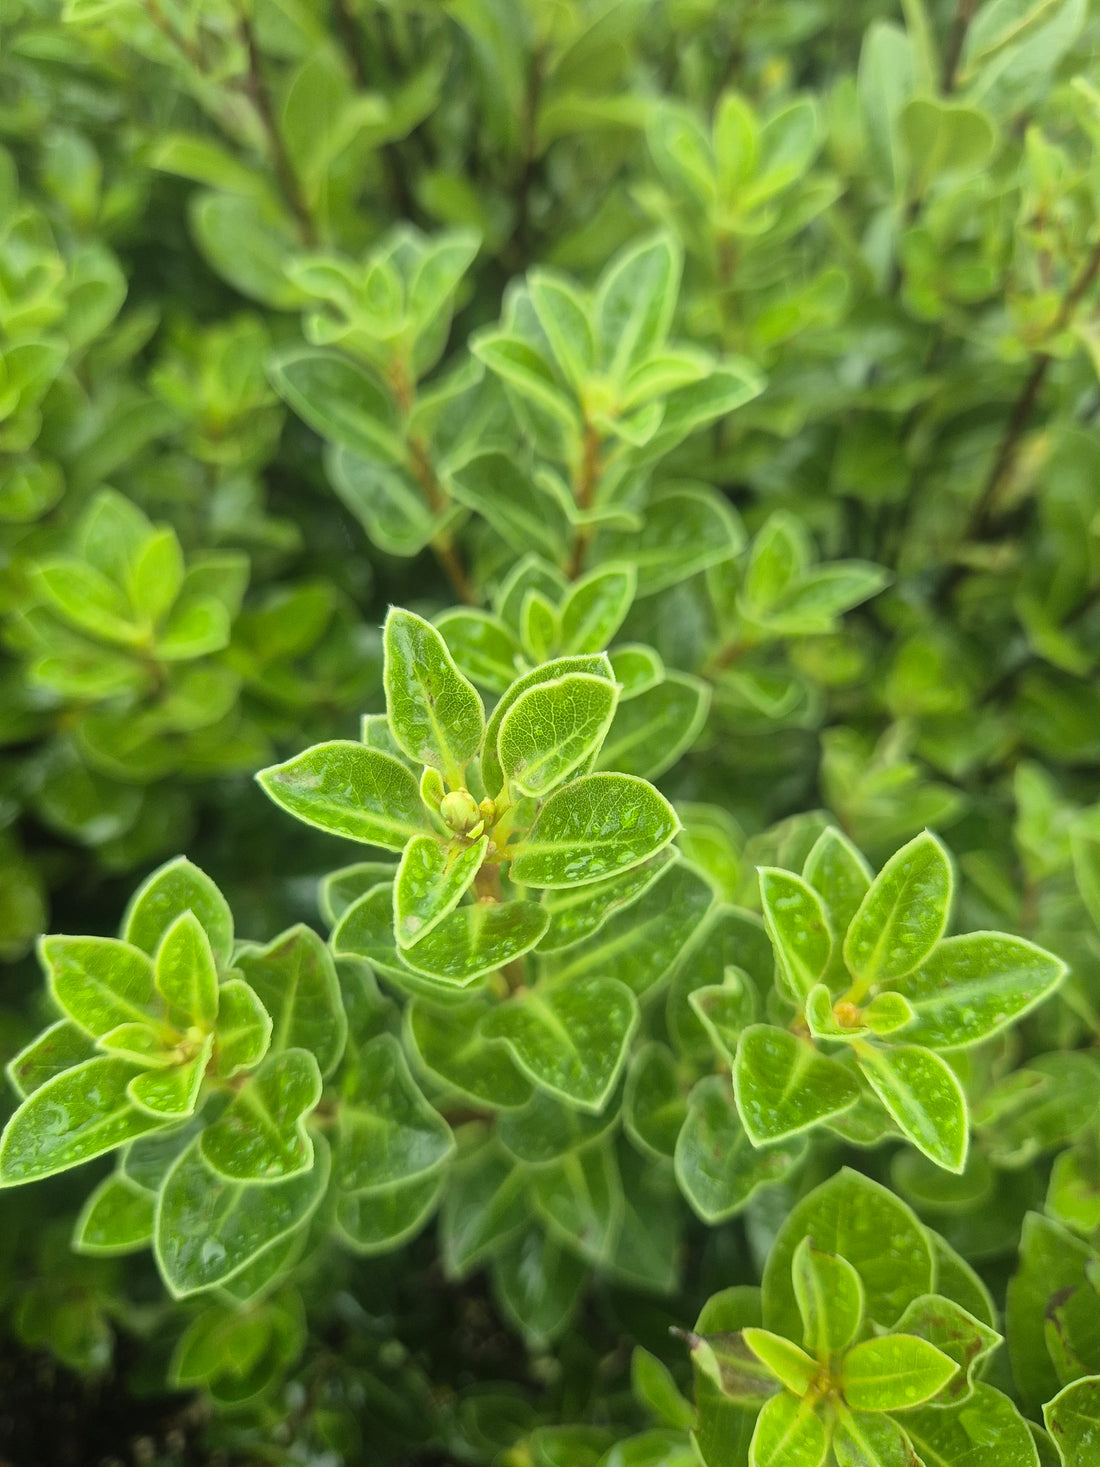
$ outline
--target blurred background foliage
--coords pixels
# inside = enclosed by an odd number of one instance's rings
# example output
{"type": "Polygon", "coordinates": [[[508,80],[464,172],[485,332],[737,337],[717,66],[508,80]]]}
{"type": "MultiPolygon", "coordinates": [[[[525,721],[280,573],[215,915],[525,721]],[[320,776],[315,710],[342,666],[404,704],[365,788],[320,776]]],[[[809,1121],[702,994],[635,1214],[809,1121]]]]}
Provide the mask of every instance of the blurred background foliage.
{"type": "MultiPolygon", "coordinates": [[[[691,854],[745,902],[754,860],[791,864],[823,808],[877,861],[926,824],[947,832],[962,874],[960,926],[1007,925],[1070,959],[1074,978],[1033,1023],[1040,1048],[1086,1043],[1100,1025],[1100,679],[1100,9],[1093,0],[783,0],[4,0],[0,25],[0,724],[0,1039],[11,1054],[43,1018],[30,948],[39,931],[113,931],[128,892],[157,861],[185,849],[227,892],[244,935],[263,940],[298,916],[316,922],[315,877],[334,863],[330,841],[288,824],[250,783],[253,770],[322,737],[355,736],[361,714],[381,709],[379,623],[389,600],[439,614],[487,658],[552,654],[569,582],[614,556],[636,560],[639,582],[618,639],[655,646],[681,695],[645,716],[694,740],[684,759],[639,766],[688,810],[691,854]],[[667,245],[663,338],[632,382],[539,324],[546,292],[596,290],[618,252],[657,232],[667,245]]],[[[610,1284],[589,1303],[590,1325],[524,1363],[477,1284],[450,1290],[422,1238],[402,1268],[328,1260],[315,1348],[291,1386],[283,1440],[239,1415],[214,1433],[266,1460],[391,1462],[420,1437],[446,1440],[454,1461],[484,1462],[533,1423],[532,1378],[566,1419],[583,1416],[594,1393],[626,1390],[617,1331],[650,1341],[665,1310],[610,1284]]],[[[69,1255],[42,1224],[75,1209],[63,1179],[36,1196],[6,1195],[1,1291],[13,1335],[84,1373],[107,1368],[116,1329],[174,1338],[151,1275],[69,1255]]],[[[694,1233],[684,1288],[693,1300],[745,1273],[743,1228],[694,1233]]],[[[1004,1275],[1039,1175],[1009,1172],[1008,1226],[954,1245],[1004,1275]]],[[[161,1388],[164,1360],[153,1347],[130,1373],[135,1394],[161,1388]]],[[[293,1356],[300,1323],[270,1324],[293,1356]]]]}

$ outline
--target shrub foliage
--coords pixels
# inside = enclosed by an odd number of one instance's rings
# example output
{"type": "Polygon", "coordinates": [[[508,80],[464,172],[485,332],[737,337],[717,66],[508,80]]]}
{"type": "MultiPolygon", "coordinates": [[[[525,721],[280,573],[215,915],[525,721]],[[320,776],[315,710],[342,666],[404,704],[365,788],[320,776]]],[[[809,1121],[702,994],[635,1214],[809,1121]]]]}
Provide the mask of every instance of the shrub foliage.
{"type": "Polygon", "coordinates": [[[209,1443],[252,1463],[455,1461],[504,1467],[1094,1467],[1100,1451],[1100,386],[1100,12],[1090,0],[789,0],[773,6],[673,0],[11,0],[0,27],[0,1032],[11,1090],[0,1147],[0,1305],[12,1336],[93,1377],[110,1370],[119,1335],[142,1342],[117,1391],[196,1391],[207,1404],[209,1443]]]}

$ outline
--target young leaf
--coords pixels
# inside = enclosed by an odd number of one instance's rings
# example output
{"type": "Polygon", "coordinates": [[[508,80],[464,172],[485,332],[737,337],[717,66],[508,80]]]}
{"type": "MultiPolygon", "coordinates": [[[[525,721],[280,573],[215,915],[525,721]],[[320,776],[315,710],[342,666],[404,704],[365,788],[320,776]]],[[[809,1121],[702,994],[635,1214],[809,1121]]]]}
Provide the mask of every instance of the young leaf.
{"type": "Polygon", "coordinates": [[[207,1034],[200,1048],[190,1059],[174,1066],[145,1071],[131,1079],[127,1092],[133,1104],[155,1117],[165,1120],[183,1119],[194,1112],[213,1050],[214,1034],[207,1034]]]}
{"type": "MultiPolygon", "coordinates": [[[[319,936],[301,923],[282,934],[265,947],[250,945],[238,952],[236,965],[269,1015],[271,1024],[271,1049],[273,1053],[300,1048],[312,1053],[325,1077],[333,1072],[343,1052],[347,1036],[347,1023],[332,955],[319,936]]],[[[219,1013],[218,1036],[221,1043],[222,1017],[219,1013]]],[[[223,1005],[228,985],[222,986],[223,1005]]]]}
{"type": "Polygon", "coordinates": [[[99,1056],[62,1072],[35,1089],[10,1118],[0,1139],[0,1187],[33,1181],[76,1166],[158,1127],[162,1121],[133,1107],[126,1090],[139,1068],[117,1057],[99,1056]]]}
{"type": "Polygon", "coordinates": [[[485,1037],[502,1039],[508,1044],[517,1065],[538,1086],[588,1112],[600,1113],[619,1078],[639,1016],[637,1002],[630,990],[617,980],[594,977],[575,979],[533,988],[487,1014],[481,1025],[485,1037]]]}
{"type": "Polygon", "coordinates": [[[626,616],[635,595],[638,574],[629,561],[621,563],[603,565],[572,583],[562,601],[559,611],[561,649],[566,656],[602,652],[608,647],[626,616]]]}
{"type": "Polygon", "coordinates": [[[315,1057],[304,1049],[289,1049],[272,1053],[261,1067],[251,1075],[219,1117],[202,1131],[201,1142],[202,1157],[219,1175],[241,1181],[279,1181],[311,1167],[314,1149],[304,1121],[321,1099],[322,1077],[315,1057]]]}
{"type": "Polygon", "coordinates": [[[387,754],[348,740],[338,740],[314,746],[287,762],[262,770],[256,777],[271,800],[306,823],[327,832],[399,852],[410,838],[427,830],[428,823],[416,779],[404,763],[387,754]]]}
{"type": "Polygon", "coordinates": [[[1000,1032],[1052,994],[1068,971],[1063,961],[1023,938],[992,932],[975,932],[943,940],[917,969],[900,982],[900,989],[914,1010],[916,1021],[907,1031],[905,1039],[937,1050],[964,1048],[1000,1032]]]}
{"type": "Polygon", "coordinates": [[[145,954],[121,941],[109,938],[49,936],[40,940],[39,953],[54,998],[67,1015],[89,1033],[97,1037],[124,1023],[148,1021],[156,1012],[156,993],[153,978],[153,964],[145,954]]]}
{"type": "Polygon", "coordinates": [[[904,1410],[929,1401],[945,1387],[957,1371],[956,1362],[923,1338],[902,1334],[894,1334],[856,1344],[846,1353],[840,1379],[846,1403],[854,1409],[874,1412],[904,1410]]]}
{"type": "Polygon", "coordinates": [[[801,875],[820,894],[828,913],[832,930],[838,934],[845,934],[871,884],[872,874],[865,860],[845,834],[830,825],[819,837],[807,857],[801,875]]]}
{"type": "Polygon", "coordinates": [[[829,966],[833,940],[825,910],[820,897],[806,882],[791,872],[776,868],[759,868],[759,884],[765,922],[789,996],[795,1001],[804,1000],[814,986],[821,981],[829,966]]]}
{"type": "Polygon", "coordinates": [[[965,1096],[955,1072],[934,1053],[917,1045],[896,1045],[883,1049],[860,1044],[857,1049],[857,1059],[861,1070],[878,1097],[905,1135],[930,1159],[946,1169],[958,1173],[964,1169],[969,1145],[969,1122],[965,1096]]]}
{"type": "Polygon", "coordinates": [[[954,881],[947,853],[936,838],[924,831],[891,857],[875,879],[850,924],[844,944],[844,956],[851,973],[865,985],[890,983],[913,971],[928,957],[941,937],[947,923],[954,881]]]}
{"type": "Polygon", "coordinates": [[[310,1169],[281,1182],[235,1182],[217,1175],[203,1160],[198,1136],[179,1156],[167,1174],[157,1203],[154,1251],[163,1280],[176,1299],[226,1283],[250,1265],[267,1248],[305,1225],[320,1203],[328,1187],[330,1168],[329,1152],[322,1136],[315,1137],[314,1165],[310,1169]]]}
{"type": "Polygon", "coordinates": [[[651,786],[633,776],[610,774],[583,775],[553,794],[545,803],[526,837],[513,849],[511,872],[514,881],[540,887],[560,887],[587,884],[640,863],[670,843],[680,826],[672,806],[651,786]]]}
{"type": "Polygon", "coordinates": [[[738,1115],[729,1082],[722,1076],[706,1076],[696,1084],[689,1097],[687,1114],[675,1144],[675,1172],[680,1189],[699,1218],[713,1226],[741,1211],[759,1188],[781,1182],[794,1171],[805,1155],[805,1144],[800,1137],[762,1148],[750,1140],[738,1115]]]}
{"type": "Polygon", "coordinates": [[[838,1467],[913,1467],[914,1460],[911,1449],[901,1427],[889,1416],[880,1413],[852,1412],[840,1407],[831,1445],[838,1467]]]}
{"type": "Polygon", "coordinates": [[[182,856],[157,869],[139,888],[128,904],[121,931],[122,939],[151,956],[155,955],[165,934],[174,921],[186,911],[191,911],[203,927],[219,965],[229,964],[233,948],[233,919],[227,902],[215,883],[197,867],[182,856]]]}
{"type": "Polygon", "coordinates": [[[823,1362],[846,1350],[858,1332],[863,1321],[865,1304],[863,1286],[858,1273],[844,1258],[814,1247],[810,1239],[806,1237],[796,1249],[792,1265],[792,1282],[802,1321],[804,1346],[823,1362]]]}
{"type": "Polygon", "coordinates": [[[531,687],[513,703],[499,725],[498,756],[503,775],[524,794],[537,797],[548,793],[599,751],[614,718],[618,696],[617,686],[603,678],[589,674],[572,674],[531,687]]]}
{"type": "Polygon", "coordinates": [[[184,1022],[206,1032],[212,1029],[218,1012],[219,995],[216,962],[204,929],[196,916],[189,911],[181,915],[167,930],[157,951],[155,962],[155,985],[171,1011],[182,1016],[184,1022]]]}
{"type": "Polygon", "coordinates": [[[475,688],[458,670],[441,634],[428,622],[410,612],[391,607],[383,631],[384,659],[383,677],[391,729],[402,750],[417,763],[437,767],[455,789],[462,785],[465,767],[480,748],[485,727],[484,710],[475,688]]]}
{"type": "Polygon", "coordinates": [[[336,1183],[344,1192],[375,1192],[438,1171],[450,1159],[455,1142],[448,1124],[425,1099],[410,1072],[400,1044],[393,1035],[384,1034],[367,1044],[349,1065],[342,1083],[334,1171],[336,1183]]]}
{"type": "Polygon", "coordinates": [[[664,342],[675,310],[681,266],[680,252],[670,236],[660,235],[619,253],[604,272],[597,286],[593,306],[596,338],[599,344],[600,364],[611,377],[621,380],[664,342]]]}
{"type": "Polygon", "coordinates": [[[759,1327],[747,1327],[742,1332],[743,1339],[753,1353],[777,1380],[796,1396],[806,1396],[819,1371],[819,1364],[794,1342],[759,1327]]]}
{"type": "Polygon", "coordinates": [[[517,700],[531,688],[539,684],[572,674],[585,674],[613,680],[610,661],[602,653],[555,659],[517,678],[503,694],[487,723],[481,758],[481,771],[488,793],[495,797],[503,787],[504,777],[497,754],[500,729],[505,717],[517,700]]]}
{"type": "Polygon", "coordinates": [[[211,1071],[220,1079],[228,1079],[259,1064],[268,1050],[272,1038],[273,1024],[270,1014],[251,985],[242,979],[233,978],[220,985],[218,1014],[211,1071]]]}
{"type": "Polygon", "coordinates": [[[399,947],[407,948],[422,941],[462,900],[482,865],[489,838],[485,833],[469,845],[455,839],[443,846],[435,835],[415,836],[406,847],[394,880],[394,931],[399,947]]]}
{"type": "Polygon", "coordinates": [[[823,1467],[828,1451],[828,1438],[825,1427],[811,1405],[785,1391],[764,1403],[757,1420],[749,1450],[750,1467],[823,1467]]]}
{"type": "Polygon", "coordinates": [[[762,1145],[799,1133],[854,1105],[859,1097],[859,1087],[854,1075],[840,1063],[817,1053],[812,1044],[787,1031],[761,1023],[745,1030],[739,1039],[733,1077],[737,1106],[747,1133],[755,1145],[762,1145]]]}
{"type": "Polygon", "coordinates": [[[871,1179],[845,1168],[801,1199],[783,1221],[768,1256],[764,1272],[765,1325],[789,1338],[797,1336],[802,1325],[791,1272],[794,1255],[803,1238],[812,1238],[815,1248],[844,1257],[859,1274],[864,1289],[867,1317],[886,1328],[892,1326],[912,1299],[933,1290],[933,1261],[928,1232],[905,1203],[871,1179]]]}

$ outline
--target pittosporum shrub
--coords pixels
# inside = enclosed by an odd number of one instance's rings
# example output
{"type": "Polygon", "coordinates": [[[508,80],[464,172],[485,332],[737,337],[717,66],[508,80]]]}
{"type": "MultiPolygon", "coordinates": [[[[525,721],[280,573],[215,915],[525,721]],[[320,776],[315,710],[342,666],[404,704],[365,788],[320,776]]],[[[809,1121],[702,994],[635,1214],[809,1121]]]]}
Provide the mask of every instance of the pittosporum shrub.
{"type": "Polygon", "coordinates": [[[853,6],[653,0],[8,0],[0,24],[0,1040],[11,1084],[0,1147],[0,1308],[5,1395],[0,1455],[18,1464],[122,1459],[143,1423],[134,1461],[519,1467],[1093,1467],[1100,1458],[1100,187],[1100,11],[1092,0],[862,0],[853,6]]]}

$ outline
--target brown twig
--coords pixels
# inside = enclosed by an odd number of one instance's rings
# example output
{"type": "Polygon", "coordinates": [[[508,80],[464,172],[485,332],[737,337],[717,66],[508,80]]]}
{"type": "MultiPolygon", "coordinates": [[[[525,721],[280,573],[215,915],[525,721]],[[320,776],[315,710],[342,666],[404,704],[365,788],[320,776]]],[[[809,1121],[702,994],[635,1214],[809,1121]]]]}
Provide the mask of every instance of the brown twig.
{"type": "Polygon", "coordinates": [[[295,217],[304,244],[313,248],[317,243],[316,227],[281,133],[262,65],[262,58],[253,26],[247,14],[242,9],[238,14],[238,28],[246,53],[248,68],[246,79],[246,89],[264,128],[272,161],[285,199],[295,217]]]}
{"type": "Polygon", "coordinates": [[[975,10],[976,0],[958,0],[945,48],[940,80],[941,90],[946,97],[952,94],[956,81],[957,71],[968,29],[975,10]]]}

